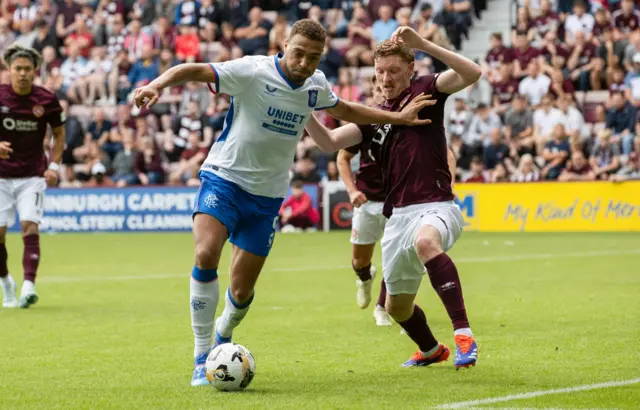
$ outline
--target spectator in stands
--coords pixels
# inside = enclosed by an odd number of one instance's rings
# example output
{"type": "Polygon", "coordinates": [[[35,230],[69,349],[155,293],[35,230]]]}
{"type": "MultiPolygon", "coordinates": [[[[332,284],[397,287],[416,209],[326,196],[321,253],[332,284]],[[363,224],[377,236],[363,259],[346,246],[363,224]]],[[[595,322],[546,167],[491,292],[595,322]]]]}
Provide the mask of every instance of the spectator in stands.
{"type": "Polygon", "coordinates": [[[511,181],[516,182],[532,182],[540,180],[540,174],[538,169],[531,154],[525,154],[521,156],[519,164],[517,170],[513,173],[511,177],[511,181]]]}
{"type": "Polygon", "coordinates": [[[38,7],[38,12],[39,18],[43,19],[52,30],[55,35],[56,18],[58,14],[58,7],[56,3],[52,0],[40,0],[38,7]]]}
{"type": "Polygon", "coordinates": [[[85,67],[82,83],[78,86],[88,88],[88,94],[85,103],[92,104],[98,98],[97,103],[101,105],[108,105],[108,95],[106,86],[108,76],[113,67],[113,61],[106,59],[106,47],[94,47],[91,51],[91,59],[85,67]]]}
{"type": "Polygon", "coordinates": [[[520,34],[524,35],[527,41],[531,42],[534,40],[536,32],[535,29],[534,22],[527,7],[520,7],[517,11],[516,23],[512,26],[511,31],[511,39],[514,44],[516,41],[516,37],[520,34]]]}
{"type": "Polygon", "coordinates": [[[65,38],[68,34],[72,32],[74,28],[75,17],[77,14],[81,14],[82,10],[81,6],[77,4],[72,0],[64,0],[60,2],[56,2],[58,5],[58,15],[56,23],[56,31],[59,38],[65,38]]]}
{"type": "Polygon", "coordinates": [[[98,6],[97,13],[95,14],[104,14],[108,21],[118,17],[124,19],[125,17],[125,4],[124,0],[101,0],[98,6]]]}
{"type": "Polygon", "coordinates": [[[621,182],[629,180],[640,180],[640,154],[633,152],[629,156],[627,165],[621,168],[615,175],[611,175],[610,180],[617,182],[621,182]]]}
{"type": "Polygon", "coordinates": [[[284,201],[280,210],[280,223],[282,226],[282,232],[285,233],[298,231],[304,229],[314,228],[319,220],[319,213],[314,207],[310,196],[304,190],[303,182],[299,180],[293,180],[291,184],[291,196],[284,201]]]}
{"type": "Polygon", "coordinates": [[[507,168],[503,162],[498,162],[494,168],[491,173],[491,177],[490,182],[493,183],[502,183],[510,181],[510,177],[509,172],[507,168]]]}
{"type": "Polygon", "coordinates": [[[0,49],[5,50],[13,43],[15,39],[15,35],[9,26],[9,21],[5,18],[1,17],[0,20],[0,49]]]}
{"type": "Polygon", "coordinates": [[[571,54],[571,50],[561,42],[558,40],[557,31],[547,31],[541,42],[540,49],[540,54],[538,59],[542,64],[542,71],[550,75],[550,73],[562,70],[566,65],[567,60],[571,54]]]}
{"type": "Polygon", "coordinates": [[[489,139],[490,143],[484,147],[483,156],[484,154],[484,169],[491,171],[500,163],[504,163],[506,161],[510,161],[509,158],[510,150],[507,144],[504,143],[503,138],[502,131],[500,128],[496,128],[491,131],[489,139]]]}
{"type": "Polygon", "coordinates": [[[555,126],[562,123],[563,117],[561,112],[553,106],[553,97],[550,93],[543,97],[539,108],[534,111],[533,115],[534,135],[534,139],[536,146],[536,152],[539,156],[543,151],[545,146],[552,138],[552,136],[555,126]]]}
{"type": "Polygon", "coordinates": [[[337,166],[336,161],[329,161],[327,164],[326,180],[329,181],[339,181],[340,177],[337,166]]]}
{"type": "Polygon", "coordinates": [[[372,48],[377,44],[383,41],[391,38],[391,36],[398,26],[397,21],[393,17],[394,10],[389,5],[384,5],[379,8],[378,13],[379,18],[373,25],[371,31],[373,39],[372,48]]]}
{"type": "Polygon", "coordinates": [[[575,89],[571,80],[569,79],[564,79],[562,71],[558,70],[553,70],[551,73],[551,83],[549,87],[549,92],[554,98],[558,99],[568,97],[573,101],[575,94],[575,89]]]}
{"type": "Polygon", "coordinates": [[[499,31],[491,34],[490,39],[491,48],[487,52],[485,59],[482,63],[483,72],[486,74],[489,81],[493,83],[501,81],[505,81],[505,75],[507,72],[511,78],[511,68],[507,65],[513,62],[513,54],[512,50],[504,45],[502,35],[499,31]],[[502,71],[501,67],[506,65],[506,71],[502,71]]]}
{"type": "Polygon", "coordinates": [[[207,149],[213,142],[213,131],[207,119],[204,118],[200,110],[200,106],[198,101],[191,100],[187,104],[187,110],[183,116],[175,118],[172,127],[166,134],[164,147],[165,153],[170,162],[176,162],[180,160],[185,149],[189,148],[190,140],[190,136],[195,133],[199,138],[197,145],[207,149]]]}
{"type": "Polygon", "coordinates": [[[151,44],[144,44],[141,49],[140,58],[134,65],[129,72],[128,77],[129,84],[131,85],[131,90],[147,84],[159,76],[159,68],[157,59],[154,58],[151,44]]]}
{"type": "Polygon", "coordinates": [[[586,125],[583,114],[573,105],[573,98],[569,94],[557,99],[558,108],[563,116],[561,121],[564,126],[567,133],[570,137],[576,137],[583,141],[589,138],[590,133],[588,128],[586,125]]]}
{"type": "Polygon", "coordinates": [[[573,13],[566,18],[564,27],[565,31],[565,42],[572,45],[576,42],[576,33],[583,33],[586,39],[590,39],[595,23],[595,18],[590,14],[586,13],[586,8],[585,3],[581,0],[575,0],[573,7],[573,13]]]}
{"type": "Polygon", "coordinates": [[[347,101],[352,101],[356,102],[360,101],[361,94],[359,87],[355,83],[353,77],[352,71],[347,68],[341,69],[339,74],[338,83],[333,88],[333,92],[341,99],[347,101]]]}
{"type": "Polygon", "coordinates": [[[312,160],[309,156],[305,156],[296,162],[294,168],[294,175],[293,179],[299,180],[305,183],[316,183],[320,182],[321,178],[316,169],[316,166],[312,160]]]}
{"type": "MultiPolygon", "coordinates": [[[[278,15],[278,16],[273,27],[269,33],[269,53],[270,55],[284,52],[284,41],[288,38],[291,28],[286,18],[286,16],[282,15],[278,15]]],[[[327,36],[327,39],[330,39],[330,36],[327,36]]],[[[325,48],[327,46],[325,43],[325,48]]]]}
{"type": "MultiPolygon", "coordinates": [[[[123,47],[127,52],[128,60],[132,64],[141,59],[144,59],[143,54],[143,50],[153,50],[153,43],[152,38],[149,34],[142,31],[141,28],[141,22],[138,20],[132,20],[129,24],[127,29],[128,33],[124,40],[123,47]]],[[[147,52],[144,56],[148,56],[147,52]]]]}
{"type": "Polygon", "coordinates": [[[463,182],[472,183],[484,183],[490,181],[490,177],[489,173],[484,170],[484,166],[483,161],[481,157],[473,157],[471,161],[470,167],[470,171],[467,175],[463,176],[463,182]]]}
{"type": "Polygon", "coordinates": [[[179,28],[179,33],[176,37],[175,42],[176,59],[180,62],[186,62],[193,63],[198,59],[200,51],[200,42],[197,31],[197,28],[189,25],[181,25],[179,28]]]}
{"type": "Polygon", "coordinates": [[[176,8],[175,12],[175,16],[174,23],[177,26],[184,25],[193,26],[197,26],[200,15],[201,2],[198,0],[180,0],[176,8]]]}
{"type": "Polygon", "coordinates": [[[139,183],[136,173],[136,162],[138,154],[137,150],[135,146],[134,138],[131,132],[123,133],[122,140],[122,144],[123,148],[115,155],[111,164],[113,171],[112,179],[118,187],[123,187],[129,185],[134,185],[139,183]]]}
{"type": "Polygon", "coordinates": [[[620,166],[619,156],[620,152],[618,144],[612,143],[612,134],[610,130],[603,130],[598,136],[597,142],[594,146],[590,157],[589,162],[594,172],[597,179],[608,179],[620,166]]]}
{"type": "Polygon", "coordinates": [[[140,184],[145,185],[158,185],[164,183],[164,170],[162,166],[162,159],[157,149],[154,139],[150,137],[143,137],[138,140],[140,149],[137,155],[135,166],[135,170],[140,184]]]}
{"type": "Polygon", "coordinates": [[[85,21],[81,15],[76,15],[73,32],[66,36],[63,44],[67,47],[75,46],[79,48],[81,54],[85,59],[89,57],[90,50],[94,43],[93,37],[92,33],[88,31],[85,21]]]}
{"type": "Polygon", "coordinates": [[[456,168],[458,181],[462,175],[462,172],[469,172],[472,158],[477,154],[477,149],[474,153],[474,149],[468,145],[464,143],[463,139],[459,135],[455,134],[450,134],[450,147],[456,159],[457,170],[456,168]]]}
{"type": "Polygon", "coordinates": [[[427,3],[421,6],[419,15],[416,20],[416,28],[421,37],[433,43],[445,48],[450,49],[454,48],[449,40],[445,27],[445,22],[441,14],[435,15],[434,14],[431,4],[427,3]]]}
{"type": "Polygon", "coordinates": [[[249,20],[244,24],[235,29],[234,36],[238,41],[238,46],[245,55],[257,55],[266,54],[269,49],[269,32],[272,27],[272,23],[266,19],[263,18],[262,11],[259,7],[253,7],[249,13],[249,20]]]}
{"type": "Polygon", "coordinates": [[[560,17],[553,10],[551,0],[542,0],[540,3],[540,10],[536,17],[532,20],[532,25],[535,32],[535,39],[539,40],[544,39],[547,34],[551,32],[556,33],[560,23],[560,17]]]}
{"type": "Polygon", "coordinates": [[[15,39],[14,44],[20,45],[24,47],[31,47],[36,40],[37,32],[33,30],[34,23],[30,20],[22,20],[19,25],[19,36],[15,39]]]}
{"type": "Polygon", "coordinates": [[[39,68],[39,76],[43,84],[49,76],[58,77],[60,74],[61,61],[57,58],[55,48],[50,46],[46,46],[42,51],[42,61],[39,68]]]}
{"type": "Polygon", "coordinates": [[[526,104],[526,99],[520,95],[516,95],[512,102],[511,107],[505,116],[504,129],[506,140],[510,142],[511,149],[521,156],[525,154],[535,154],[533,115],[531,111],[526,104]]]}
{"type": "Polygon", "coordinates": [[[624,59],[624,55],[626,46],[626,41],[619,40],[615,40],[612,28],[610,27],[605,27],[601,36],[600,37],[600,44],[596,49],[596,56],[603,61],[605,69],[607,87],[612,83],[612,77],[614,72],[619,66],[624,59]]]}
{"type": "Polygon", "coordinates": [[[446,130],[448,135],[455,135],[462,137],[466,135],[467,131],[470,126],[473,114],[467,107],[463,98],[456,98],[454,107],[449,114],[446,124],[446,130]]]}
{"type": "Polygon", "coordinates": [[[586,33],[579,31],[575,33],[574,48],[567,62],[567,67],[570,72],[570,77],[577,85],[577,89],[581,91],[598,90],[602,88],[601,82],[602,78],[604,65],[601,59],[595,58],[596,54],[596,49],[593,43],[587,39],[586,33]]]}
{"type": "Polygon", "coordinates": [[[80,50],[78,45],[74,44],[68,47],[68,57],[63,63],[60,68],[60,72],[63,78],[62,83],[62,92],[74,103],[79,103],[86,100],[86,91],[82,86],[82,82],[76,82],[76,80],[84,74],[86,68],[87,62],[80,54],[80,50]]]}
{"type": "Polygon", "coordinates": [[[112,179],[107,176],[107,169],[102,163],[98,162],[91,167],[90,172],[91,178],[83,185],[86,187],[115,187],[116,185],[112,179]]]}
{"type": "Polygon", "coordinates": [[[348,38],[350,41],[350,46],[345,55],[348,63],[353,67],[357,67],[361,64],[368,66],[373,66],[373,53],[371,45],[373,41],[371,25],[365,10],[361,7],[354,9],[353,17],[347,28],[348,38]]]}
{"type": "Polygon", "coordinates": [[[83,145],[84,131],[82,124],[76,116],[69,113],[69,102],[66,100],[60,100],[60,104],[66,119],[64,127],[65,127],[65,147],[63,153],[63,164],[68,165],[73,165],[75,162],[73,153],[75,149],[83,145]]]}
{"type": "Polygon", "coordinates": [[[490,143],[489,135],[491,134],[492,130],[501,128],[501,122],[499,116],[495,113],[485,104],[479,104],[467,132],[465,142],[473,148],[480,150],[483,145],[485,146],[490,143]]]}
{"type": "Polygon", "coordinates": [[[22,22],[25,21],[30,21],[31,23],[35,23],[37,16],[38,10],[37,5],[31,4],[31,0],[19,0],[18,5],[16,9],[13,14],[13,30],[18,31],[22,22]]]}
{"type": "Polygon", "coordinates": [[[543,96],[548,93],[551,82],[551,79],[540,71],[539,63],[533,59],[528,66],[528,76],[526,77],[520,82],[518,90],[519,94],[526,96],[531,105],[535,107],[540,104],[543,96]]]}
{"type": "Polygon", "coordinates": [[[598,9],[593,13],[594,17],[594,25],[592,33],[592,39],[596,42],[602,43],[602,36],[605,30],[610,30],[613,34],[613,29],[611,25],[611,20],[606,10],[602,9],[598,9]]]}
{"type": "Polygon", "coordinates": [[[593,171],[588,161],[585,159],[584,154],[580,151],[573,151],[571,154],[571,159],[568,163],[566,168],[563,170],[558,178],[558,181],[592,181],[596,179],[596,175],[593,171]]]}
{"type": "Polygon", "coordinates": [[[197,174],[206,157],[208,150],[205,148],[200,147],[200,134],[196,131],[190,131],[188,138],[188,147],[182,151],[180,155],[180,161],[177,167],[169,176],[169,183],[175,185],[185,183],[190,186],[199,186],[199,181],[197,178],[197,174]]]}
{"type": "Polygon", "coordinates": [[[518,92],[519,88],[519,81],[512,77],[512,71],[510,63],[500,64],[498,76],[494,76],[494,82],[492,83],[493,93],[493,97],[492,106],[494,111],[499,114],[502,115],[508,110],[512,101],[518,92]]]}
{"type": "Polygon", "coordinates": [[[618,32],[617,37],[621,38],[636,30],[640,27],[640,12],[634,9],[634,0],[621,0],[620,9],[613,12],[612,15],[612,25],[618,32]]]}
{"type": "Polygon", "coordinates": [[[336,82],[338,78],[339,69],[343,62],[343,58],[339,51],[332,47],[331,42],[332,39],[331,36],[326,36],[324,52],[322,56],[319,64],[318,69],[324,73],[328,81],[332,84],[336,82]]]}
{"type": "Polygon", "coordinates": [[[57,49],[59,45],[58,39],[52,27],[48,26],[46,21],[41,19],[37,20],[35,24],[36,34],[32,47],[41,53],[45,47],[51,47],[57,49]]]}
{"type": "Polygon", "coordinates": [[[518,79],[525,77],[529,72],[529,65],[535,61],[540,56],[540,51],[530,45],[530,41],[528,40],[526,32],[519,32],[515,34],[514,47],[512,52],[514,61],[513,70],[513,76],[518,79]]]}
{"type": "Polygon", "coordinates": [[[616,93],[621,93],[626,94],[627,87],[625,83],[625,72],[618,66],[607,72],[608,82],[608,88],[611,96],[616,93]]]}
{"type": "Polygon", "coordinates": [[[212,93],[201,83],[191,81],[186,83],[181,95],[182,97],[178,111],[179,115],[184,116],[190,116],[194,115],[194,109],[190,109],[189,105],[192,102],[196,102],[198,106],[197,113],[201,113],[206,111],[212,99],[212,93]]]}
{"type": "Polygon", "coordinates": [[[625,94],[628,100],[636,107],[640,106],[640,51],[634,55],[632,59],[632,63],[624,81],[626,89],[625,94]]]}
{"type": "Polygon", "coordinates": [[[625,100],[623,94],[617,93],[612,96],[612,106],[607,115],[606,122],[606,127],[612,131],[613,135],[613,143],[617,144],[621,143],[622,147],[622,154],[627,155],[633,151],[633,145],[635,137],[634,133],[637,116],[637,109],[632,104],[625,100]]]}
{"type": "Polygon", "coordinates": [[[570,151],[570,147],[568,141],[568,137],[562,124],[557,124],[553,129],[553,139],[545,144],[545,146],[542,157],[545,161],[545,165],[541,172],[542,177],[549,180],[556,180],[559,176],[561,172],[565,167],[570,151]]]}
{"type": "Polygon", "coordinates": [[[93,111],[93,118],[88,127],[87,132],[84,137],[83,145],[74,149],[73,154],[75,158],[78,162],[83,162],[89,153],[90,147],[93,142],[97,142],[99,146],[105,145],[109,137],[109,134],[113,126],[112,122],[105,117],[104,109],[100,107],[96,107],[93,111]]]}

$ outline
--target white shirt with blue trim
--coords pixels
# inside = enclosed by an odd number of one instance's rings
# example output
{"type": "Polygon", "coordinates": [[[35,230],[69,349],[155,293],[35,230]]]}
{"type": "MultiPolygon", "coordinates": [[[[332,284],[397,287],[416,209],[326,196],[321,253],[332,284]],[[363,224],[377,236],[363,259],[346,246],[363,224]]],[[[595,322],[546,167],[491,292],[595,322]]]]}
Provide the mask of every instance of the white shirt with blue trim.
{"type": "Polygon", "coordinates": [[[249,56],[224,63],[209,64],[216,73],[215,92],[231,95],[231,105],[226,117],[223,132],[212,147],[201,169],[212,172],[224,179],[235,183],[251,194],[275,198],[285,197],[288,189],[289,171],[293,163],[297,144],[313,111],[335,107],[339,101],[323,73],[318,70],[299,87],[287,80],[279,65],[279,56],[249,56]]]}

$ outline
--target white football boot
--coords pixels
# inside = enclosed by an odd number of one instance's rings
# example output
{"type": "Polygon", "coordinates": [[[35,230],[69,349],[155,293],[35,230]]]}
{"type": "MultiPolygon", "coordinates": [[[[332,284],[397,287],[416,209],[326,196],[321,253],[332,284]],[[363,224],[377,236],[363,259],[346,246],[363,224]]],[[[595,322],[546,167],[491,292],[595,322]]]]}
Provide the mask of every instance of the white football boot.
{"type": "Polygon", "coordinates": [[[359,279],[356,280],[357,292],[356,298],[358,306],[362,309],[366,309],[369,305],[371,301],[371,290],[372,286],[376,273],[376,268],[372,265],[370,269],[371,278],[369,280],[363,281],[359,279]]]}
{"type": "Polygon", "coordinates": [[[20,305],[16,296],[17,288],[16,283],[10,275],[7,276],[4,280],[0,279],[0,283],[2,288],[3,296],[3,308],[16,308],[20,305]]]}
{"type": "Polygon", "coordinates": [[[24,281],[21,291],[19,304],[20,308],[28,308],[32,305],[36,304],[40,298],[36,292],[34,283],[30,281],[24,281]]]}
{"type": "Polygon", "coordinates": [[[377,326],[392,326],[392,323],[389,316],[384,307],[378,306],[377,305],[374,309],[373,316],[375,320],[377,326]]]}

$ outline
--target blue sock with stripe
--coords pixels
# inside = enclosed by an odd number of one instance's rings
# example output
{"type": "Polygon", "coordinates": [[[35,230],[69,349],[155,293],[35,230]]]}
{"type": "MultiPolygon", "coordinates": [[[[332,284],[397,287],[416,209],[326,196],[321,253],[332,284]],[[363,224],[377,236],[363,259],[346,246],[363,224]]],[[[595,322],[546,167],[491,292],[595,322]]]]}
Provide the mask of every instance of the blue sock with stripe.
{"type": "Polygon", "coordinates": [[[217,324],[215,337],[218,343],[225,343],[231,340],[232,333],[246,315],[254,298],[254,293],[245,301],[240,302],[235,300],[231,294],[229,287],[226,292],[225,303],[225,308],[217,324]]]}
{"type": "Polygon", "coordinates": [[[200,269],[194,265],[190,280],[190,306],[192,327],[195,341],[194,356],[196,357],[208,353],[211,348],[215,314],[219,300],[219,287],[217,269],[200,269]]]}

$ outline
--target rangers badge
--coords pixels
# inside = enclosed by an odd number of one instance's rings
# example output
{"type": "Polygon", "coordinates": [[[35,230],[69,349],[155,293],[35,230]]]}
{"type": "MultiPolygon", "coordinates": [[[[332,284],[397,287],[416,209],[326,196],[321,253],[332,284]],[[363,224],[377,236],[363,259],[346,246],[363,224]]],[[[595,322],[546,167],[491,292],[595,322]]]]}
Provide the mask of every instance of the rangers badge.
{"type": "Polygon", "coordinates": [[[33,114],[38,118],[39,118],[44,114],[45,110],[43,106],[41,105],[35,105],[32,110],[33,114]]]}
{"type": "Polygon", "coordinates": [[[316,90],[309,90],[308,102],[308,106],[312,108],[313,108],[317,105],[318,95],[318,91],[316,90]]]}

